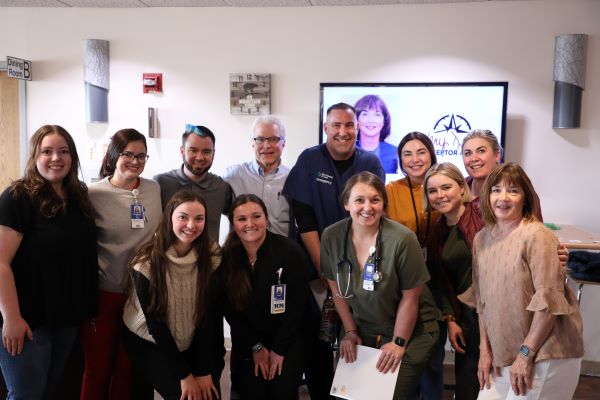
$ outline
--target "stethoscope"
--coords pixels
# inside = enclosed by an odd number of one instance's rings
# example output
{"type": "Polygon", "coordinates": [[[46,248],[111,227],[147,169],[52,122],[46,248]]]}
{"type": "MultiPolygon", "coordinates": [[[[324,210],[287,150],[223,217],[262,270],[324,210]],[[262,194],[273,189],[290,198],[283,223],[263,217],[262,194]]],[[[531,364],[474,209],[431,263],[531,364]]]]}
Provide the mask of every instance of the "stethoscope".
{"type": "MultiPolygon", "coordinates": [[[[339,293],[339,297],[347,299],[352,297],[355,295],[349,293],[351,284],[352,264],[347,256],[347,249],[349,234],[351,228],[352,220],[349,218],[344,237],[344,242],[342,258],[340,260],[337,264],[336,277],[336,281],[339,293]],[[344,268],[345,265],[347,268],[347,284],[344,293],[342,293],[339,277],[340,275],[340,270],[344,268]]],[[[377,269],[382,259],[381,256],[381,233],[383,221],[382,219],[379,224],[375,247],[371,247],[369,250],[369,257],[373,257],[374,264],[373,281],[377,283],[381,281],[383,277],[382,273],[377,269]]]]}

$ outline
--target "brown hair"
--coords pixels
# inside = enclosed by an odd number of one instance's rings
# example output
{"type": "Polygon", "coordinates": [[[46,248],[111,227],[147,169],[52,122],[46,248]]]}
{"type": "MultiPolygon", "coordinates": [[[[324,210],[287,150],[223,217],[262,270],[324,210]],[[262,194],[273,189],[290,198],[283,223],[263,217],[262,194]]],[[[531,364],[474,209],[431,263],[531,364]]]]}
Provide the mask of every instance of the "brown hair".
{"type": "Polygon", "coordinates": [[[100,178],[110,177],[114,174],[116,167],[117,161],[121,153],[128,143],[136,141],[142,141],[146,149],[147,145],[145,136],[135,129],[129,128],[127,129],[122,129],[116,132],[112,137],[105,155],[101,164],[101,168],[99,174],[100,178]]]}
{"type": "Polygon", "coordinates": [[[430,160],[432,165],[437,163],[437,157],[435,151],[434,146],[431,140],[428,136],[421,132],[413,131],[405,135],[401,140],[397,148],[397,152],[399,159],[399,166],[401,171],[406,175],[407,175],[403,168],[402,159],[402,152],[404,147],[409,141],[416,140],[420,141],[424,145],[428,152],[430,156],[430,160]]]}
{"type": "Polygon", "coordinates": [[[514,186],[518,187],[522,190],[524,195],[523,216],[523,220],[527,222],[537,221],[536,215],[540,214],[535,199],[535,191],[529,178],[521,166],[513,162],[496,166],[486,179],[483,186],[481,194],[480,206],[484,223],[488,226],[496,224],[497,220],[490,201],[490,196],[492,188],[497,185],[502,183],[508,186],[514,186]]]}
{"type": "Polygon", "coordinates": [[[66,204],[52,188],[51,184],[41,175],[37,168],[37,163],[40,153],[41,144],[44,138],[51,134],[58,134],[66,141],[71,157],[71,167],[62,183],[70,201],[74,201],[86,217],[91,218],[95,217],[95,211],[88,197],[88,188],[79,178],[80,162],[73,138],[64,128],[58,125],[43,125],[32,136],[29,143],[29,154],[26,164],[24,176],[11,184],[11,193],[15,196],[22,191],[39,206],[40,212],[44,217],[51,218],[65,212],[66,204]]]}
{"type": "MultiPolygon", "coordinates": [[[[242,311],[246,309],[251,300],[252,292],[252,285],[250,279],[249,271],[244,267],[248,261],[246,252],[240,239],[234,229],[231,229],[223,245],[223,261],[222,265],[224,278],[225,289],[229,300],[234,309],[238,311],[242,311]]],[[[268,216],[267,209],[263,201],[257,196],[253,194],[243,194],[235,198],[229,216],[230,223],[233,224],[233,218],[235,210],[241,205],[249,203],[254,203],[260,206],[268,221],[268,216]]]]}
{"type": "Polygon", "coordinates": [[[340,196],[340,200],[343,206],[348,203],[352,189],[357,183],[362,183],[367,185],[375,189],[382,198],[384,205],[384,210],[387,210],[388,200],[387,193],[385,189],[385,185],[381,179],[376,175],[370,172],[366,171],[362,171],[349,178],[340,196]]]}
{"type": "MultiPolygon", "coordinates": [[[[180,205],[187,202],[197,202],[203,205],[207,214],[206,202],[199,194],[189,189],[184,189],[175,193],[165,207],[160,222],[152,239],[138,248],[129,263],[129,267],[133,268],[136,264],[145,263],[149,264],[150,278],[151,283],[149,287],[150,303],[148,311],[154,313],[162,320],[166,320],[168,307],[167,259],[166,252],[177,239],[173,231],[172,218],[174,210],[180,205]]],[[[197,254],[197,270],[195,323],[199,326],[206,314],[207,295],[210,277],[213,271],[212,258],[218,255],[218,251],[209,236],[206,224],[202,233],[191,243],[197,254]]],[[[133,285],[130,278],[128,285],[128,293],[133,293],[133,285]]]]}

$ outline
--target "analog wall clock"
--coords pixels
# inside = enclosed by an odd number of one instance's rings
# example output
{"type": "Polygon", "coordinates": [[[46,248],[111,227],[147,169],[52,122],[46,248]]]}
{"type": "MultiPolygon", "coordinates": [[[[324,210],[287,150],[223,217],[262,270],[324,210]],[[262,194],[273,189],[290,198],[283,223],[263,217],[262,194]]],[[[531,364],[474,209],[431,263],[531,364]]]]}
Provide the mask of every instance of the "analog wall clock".
{"type": "Polygon", "coordinates": [[[270,106],[271,102],[270,90],[271,86],[270,79],[270,74],[242,73],[232,73],[230,76],[230,100],[231,114],[238,115],[249,115],[270,114],[270,106]]]}

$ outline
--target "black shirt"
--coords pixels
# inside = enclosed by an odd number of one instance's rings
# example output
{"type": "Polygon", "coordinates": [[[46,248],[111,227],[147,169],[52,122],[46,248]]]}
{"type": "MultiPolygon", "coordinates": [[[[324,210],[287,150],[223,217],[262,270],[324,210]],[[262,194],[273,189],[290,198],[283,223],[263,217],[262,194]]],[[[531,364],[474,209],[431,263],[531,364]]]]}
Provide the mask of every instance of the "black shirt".
{"type": "Polygon", "coordinates": [[[98,264],[96,248],[96,228],[94,220],[86,217],[74,201],[68,201],[65,213],[49,219],[41,214],[38,205],[22,192],[14,197],[8,187],[0,196],[0,224],[13,229],[23,235],[20,245],[11,263],[15,282],[21,315],[32,329],[40,326],[61,327],[78,325],[96,312],[97,302],[97,294],[98,264]]]}

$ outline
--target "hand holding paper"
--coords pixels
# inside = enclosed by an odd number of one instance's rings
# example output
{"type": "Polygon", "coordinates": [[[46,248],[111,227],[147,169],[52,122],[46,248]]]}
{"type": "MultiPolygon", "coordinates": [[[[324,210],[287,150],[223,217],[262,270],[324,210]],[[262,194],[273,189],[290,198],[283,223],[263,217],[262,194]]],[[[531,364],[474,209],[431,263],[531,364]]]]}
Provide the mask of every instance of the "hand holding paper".
{"type": "Polygon", "coordinates": [[[405,347],[399,346],[392,342],[389,342],[381,347],[381,353],[376,365],[377,370],[384,373],[392,372],[392,373],[396,371],[400,364],[403,356],[405,352],[405,347]]]}

